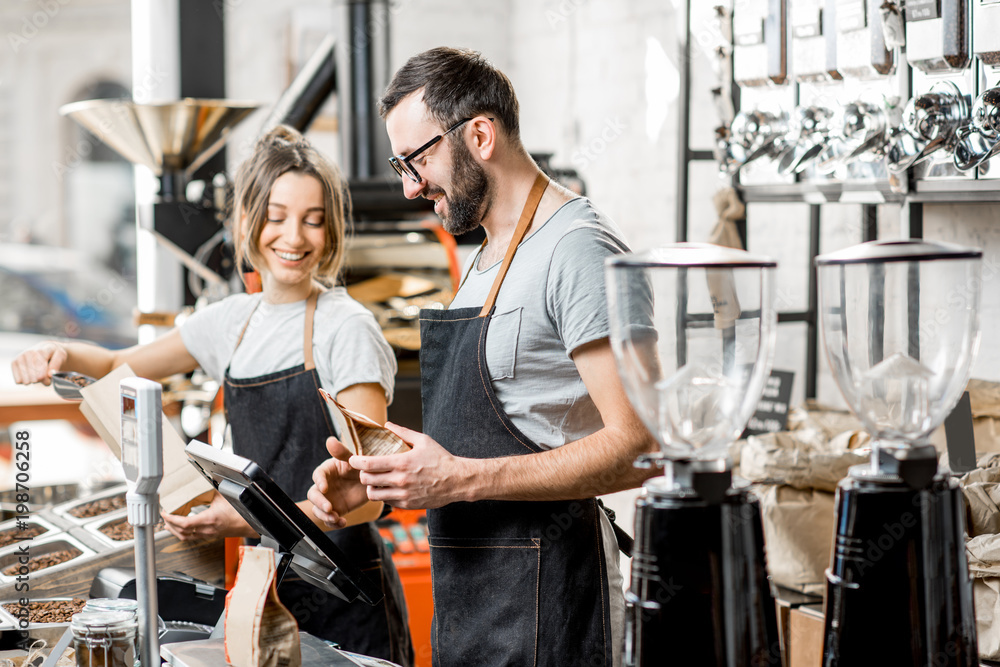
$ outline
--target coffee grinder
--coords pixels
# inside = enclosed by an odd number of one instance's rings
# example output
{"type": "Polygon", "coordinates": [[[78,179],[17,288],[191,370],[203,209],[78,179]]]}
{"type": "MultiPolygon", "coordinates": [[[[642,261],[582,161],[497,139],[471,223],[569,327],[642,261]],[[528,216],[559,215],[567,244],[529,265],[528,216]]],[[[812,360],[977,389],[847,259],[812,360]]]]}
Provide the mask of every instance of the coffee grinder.
{"type": "Polygon", "coordinates": [[[820,317],[823,343],[835,379],[848,405],[872,436],[871,463],[853,468],[837,489],[835,541],[827,582],[823,667],[853,667],[857,665],[893,665],[911,667],[971,667],[979,665],[971,582],[964,546],[964,506],[960,488],[947,472],[938,471],[937,452],[927,439],[957,404],[968,380],[978,345],[982,252],[976,249],[916,240],[870,242],[817,257],[820,317]]]}
{"type": "Polygon", "coordinates": [[[647,481],[636,503],[635,536],[630,588],[627,594],[625,664],[632,667],[672,664],[705,667],[781,666],[775,607],[765,569],[763,534],[758,502],[745,489],[733,488],[728,452],[754,411],[770,369],[776,330],[776,317],[772,298],[775,261],[737,250],[705,244],[681,243],[641,253],[609,258],[606,270],[613,351],[627,394],[641,419],[660,444],[660,453],[641,458],[637,466],[662,466],[664,474],[647,481]]]}

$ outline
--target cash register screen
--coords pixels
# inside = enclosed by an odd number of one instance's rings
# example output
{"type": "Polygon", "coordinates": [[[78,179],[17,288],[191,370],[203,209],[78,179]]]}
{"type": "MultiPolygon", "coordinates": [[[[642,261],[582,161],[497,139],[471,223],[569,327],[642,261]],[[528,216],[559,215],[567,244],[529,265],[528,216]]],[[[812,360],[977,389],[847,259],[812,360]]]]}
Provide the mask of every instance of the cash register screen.
{"type": "Polygon", "coordinates": [[[349,602],[358,599],[373,605],[382,599],[381,588],[372,583],[298,507],[284,491],[253,461],[218,449],[198,441],[191,441],[185,449],[192,463],[233,506],[257,532],[274,540],[281,551],[292,554],[291,568],[306,581],[349,602]]]}

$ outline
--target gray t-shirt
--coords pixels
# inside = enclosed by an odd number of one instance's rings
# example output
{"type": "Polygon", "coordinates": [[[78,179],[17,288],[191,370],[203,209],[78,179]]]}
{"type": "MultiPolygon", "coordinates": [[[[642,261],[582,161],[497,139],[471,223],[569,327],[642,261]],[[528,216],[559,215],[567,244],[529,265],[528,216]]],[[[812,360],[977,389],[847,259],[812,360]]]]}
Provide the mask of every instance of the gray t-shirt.
{"type": "MultiPolygon", "coordinates": [[[[206,373],[221,383],[228,366],[232,377],[244,379],[284,370],[304,363],[303,345],[306,300],[283,304],[272,304],[262,301],[262,294],[235,294],[194,313],[181,327],[181,337],[187,349],[206,373]],[[252,319],[238,347],[239,334],[252,312],[252,319]]],[[[385,391],[387,402],[391,402],[396,370],[395,357],[371,313],[348,295],[344,288],[336,287],[321,294],[317,303],[313,329],[313,357],[323,388],[335,396],[345,388],[362,383],[379,383],[385,391]]]]}
{"type": "MultiPolygon", "coordinates": [[[[576,198],[566,203],[520,244],[498,295],[486,342],[487,363],[494,391],[511,420],[527,436],[542,448],[554,448],[584,437],[604,427],[601,417],[578,373],[570,354],[579,346],[609,336],[609,330],[604,273],[604,259],[629,250],[619,229],[586,198],[576,198]]],[[[468,274],[449,308],[482,307],[502,262],[480,271],[476,267],[478,252],[467,262],[463,275],[468,274]]]]}

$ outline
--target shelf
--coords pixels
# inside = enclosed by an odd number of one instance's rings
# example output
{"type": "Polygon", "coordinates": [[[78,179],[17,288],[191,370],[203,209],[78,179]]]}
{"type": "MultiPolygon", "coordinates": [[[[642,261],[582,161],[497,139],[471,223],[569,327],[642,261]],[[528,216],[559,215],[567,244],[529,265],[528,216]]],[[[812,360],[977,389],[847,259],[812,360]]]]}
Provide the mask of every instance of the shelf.
{"type": "Polygon", "coordinates": [[[871,204],[894,203],[979,203],[1000,202],[1000,179],[986,179],[976,180],[956,179],[952,180],[921,180],[916,182],[914,191],[903,193],[892,191],[887,182],[869,184],[863,183],[799,183],[738,186],[744,201],[748,203],[795,203],[816,204],[839,203],[871,204]]]}
{"type": "Polygon", "coordinates": [[[925,180],[916,182],[916,191],[909,194],[906,200],[916,203],[964,203],[987,202],[1000,202],[1000,180],[994,179],[984,179],[980,180],[925,180]]]}
{"type": "MultiPolygon", "coordinates": [[[[800,203],[813,204],[844,203],[865,204],[902,203],[907,196],[903,193],[893,192],[887,182],[867,183],[803,183],[756,185],[744,185],[738,186],[744,201],[748,203],[800,203]]],[[[1000,189],[996,193],[1000,199],[1000,189]]],[[[995,185],[1000,186],[1000,181],[995,185]]]]}

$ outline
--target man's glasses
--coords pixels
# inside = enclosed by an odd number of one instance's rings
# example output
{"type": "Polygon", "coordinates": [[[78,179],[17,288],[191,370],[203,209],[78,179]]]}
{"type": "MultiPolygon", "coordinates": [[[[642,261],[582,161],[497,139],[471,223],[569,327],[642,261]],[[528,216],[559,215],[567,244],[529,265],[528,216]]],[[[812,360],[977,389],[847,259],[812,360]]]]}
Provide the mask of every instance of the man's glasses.
{"type": "Polygon", "coordinates": [[[389,158],[389,162],[400,176],[405,176],[416,183],[422,183],[422,178],[415,168],[411,165],[411,161],[441,140],[446,135],[450,133],[472,119],[473,118],[465,118],[448,129],[442,134],[438,135],[406,156],[394,156],[389,158]]]}

